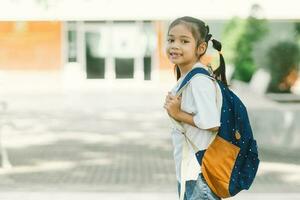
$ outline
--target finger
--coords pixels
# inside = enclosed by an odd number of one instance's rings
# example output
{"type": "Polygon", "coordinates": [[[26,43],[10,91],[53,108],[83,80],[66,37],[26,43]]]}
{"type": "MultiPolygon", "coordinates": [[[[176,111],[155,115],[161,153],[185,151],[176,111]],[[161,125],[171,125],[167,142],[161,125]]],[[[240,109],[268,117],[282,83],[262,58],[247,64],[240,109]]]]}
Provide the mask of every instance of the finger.
{"type": "Polygon", "coordinates": [[[168,96],[170,100],[176,99],[175,98],[175,96],[171,95],[168,96]]]}
{"type": "Polygon", "coordinates": [[[167,99],[167,101],[171,101],[173,98],[170,96],[168,96],[167,99]]]}
{"type": "Polygon", "coordinates": [[[176,103],[180,100],[176,97],[177,98],[172,99],[171,102],[176,103]]]}
{"type": "Polygon", "coordinates": [[[164,107],[167,111],[169,108],[169,106],[168,105],[164,105],[164,107]]]}
{"type": "Polygon", "coordinates": [[[174,98],[174,96],[168,95],[166,99],[167,102],[168,100],[168,102],[173,100],[174,98]]]}

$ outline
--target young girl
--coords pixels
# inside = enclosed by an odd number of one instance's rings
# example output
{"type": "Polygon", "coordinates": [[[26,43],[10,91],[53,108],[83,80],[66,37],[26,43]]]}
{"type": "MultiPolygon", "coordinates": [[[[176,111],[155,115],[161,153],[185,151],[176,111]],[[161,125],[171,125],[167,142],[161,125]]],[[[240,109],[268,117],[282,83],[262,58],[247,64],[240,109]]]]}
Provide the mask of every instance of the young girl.
{"type": "MultiPolygon", "coordinates": [[[[223,58],[221,54],[221,45],[217,40],[212,40],[214,48],[219,49],[220,57],[220,68],[215,75],[211,69],[200,62],[207,49],[208,43],[212,36],[209,32],[209,29],[203,21],[190,17],[182,17],[173,21],[169,27],[166,52],[171,62],[175,64],[175,69],[177,76],[177,84],[166,97],[164,108],[165,108],[170,116],[176,120],[182,122],[185,132],[188,137],[196,146],[200,150],[206,149],[210,143],[215,137],[220,125],[220,115],[221,105],[217,105],[216,98],[222,102],[221,92],[219,86],[215,85],[213,81],[204,75],[194,76],[191,81],[184,90],[181,97],[175,97],[177,89],[187,73],[192,69],[196,67],[201,67],[207,70],[217,78],[221,78],[223,82],[227,85],[225,74],[225,66],[223,58]]],[[[211,200],[220,199],[209,188],[201,173],[201,168],[196,158],[193,148],[188,143],[189,147],[185,176],[185,191],[184,200],[202,200],[207,199],[211,200]]],[[[172,137],[174,148],[174,156],[179,193],[180,194],[182,151],[185,138],[181,131],[174,127],[172,131],[172,137]]]]}

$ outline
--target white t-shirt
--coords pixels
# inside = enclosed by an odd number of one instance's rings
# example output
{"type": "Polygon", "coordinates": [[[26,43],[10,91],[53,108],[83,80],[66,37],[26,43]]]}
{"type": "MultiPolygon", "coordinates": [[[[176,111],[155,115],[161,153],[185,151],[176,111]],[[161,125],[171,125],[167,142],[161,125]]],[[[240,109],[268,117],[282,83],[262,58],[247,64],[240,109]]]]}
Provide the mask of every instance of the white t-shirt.
{"type": "MultiPolygon", "coordinates": [[[[190,82],[183,91],[182,95],[181,108],[184,111],[193,115],[194,124],[198,127],[195,127],[185,123],[183,123],[183,126],[186,131],[186,135],[191,139],[198,149],[201,150],[207,149],[208,146],[217,134],[204,129],[207,129],[220,126],[221,103],[217,104],[216,99],[216,95],[218,95],[218,102],[222,102],[222,98],[221,91],[217,83],[218,92],[216,94],[216,88],[214,82],[209,78],[204,75],[199,74],[194,76],[190,82]]],[[[181,167],[182,153],[183,143],[185,142],[184,135],[174,126],[172,129],[172,140],[174,147],[174,156],[176,171],[177,180],[180,182],[181,178],[181,167]]],[[[201,171],[200,166],[196,158],[195,153],[193,149],[189,143],[189,156],[187,160],[187,165],[186,180],[197,180],[198,176],[201,171]]],[[[172,90],[172,93],[174,96],[178,88],[183,80],[185,76],[182,76],[172,90]]],[[[209,69],[200,63],[196,63],[192,68],[198,67],[202,67],[208,70],[209,69]]]]}

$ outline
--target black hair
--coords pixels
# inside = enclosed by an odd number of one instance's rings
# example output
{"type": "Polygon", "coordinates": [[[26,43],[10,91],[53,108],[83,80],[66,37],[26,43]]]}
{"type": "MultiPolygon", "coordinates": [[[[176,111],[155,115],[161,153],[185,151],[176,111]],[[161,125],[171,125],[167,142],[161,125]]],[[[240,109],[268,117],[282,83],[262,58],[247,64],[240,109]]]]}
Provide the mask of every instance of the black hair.
{"type": "MultiPolygon", "coordinates": [[[[220,60],[220,64],[218,68],[214,71],[213,72],[216,79],[220,80],[227,86],[228,86],[226,76],[225,66],[225,62],[221,52],[222,46],[220,42],[214,39],[210,39],[212,38],[212,34],[209,33],[209,26],[204,23],[203,21],[193,17],[185,16],[186,17],[181,17],[176,19],[169,25],[168,34],[170,30],[177,25],[182,24],[186,25],[187,28],[189,28],[193,36],[196,41],[196,49],[202,42],[206,42],[208,44],[209,41],[212,41],[213,45],[213,48],[217,50],[219,53],[220,60]]],[[[178,66],[176,64],[175,66],[175,71],[177,79],[178,80],[181,76],[181,74],[178,66]]],[[[198,60],[203,55],[204,55],[207,49],[206,49],[203,54],[199,55],[198,60]]]]}

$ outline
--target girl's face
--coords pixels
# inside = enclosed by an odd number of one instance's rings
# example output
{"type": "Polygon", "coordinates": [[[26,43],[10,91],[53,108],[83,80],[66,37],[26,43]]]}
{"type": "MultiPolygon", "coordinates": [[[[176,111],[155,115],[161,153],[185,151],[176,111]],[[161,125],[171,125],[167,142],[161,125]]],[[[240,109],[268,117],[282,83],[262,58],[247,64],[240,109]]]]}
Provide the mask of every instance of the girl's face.
{"type": "Polygon", "coordinates": [[[167,56],[172,63],[176,64],[181,67],[183,66],[190,65],[194,64],[197,60],[196,47],[196,43],[195,39],[189,29],[183,24],[179,24],[170,29],[167,40],[167,45],[166,50],[167,56]]]}

